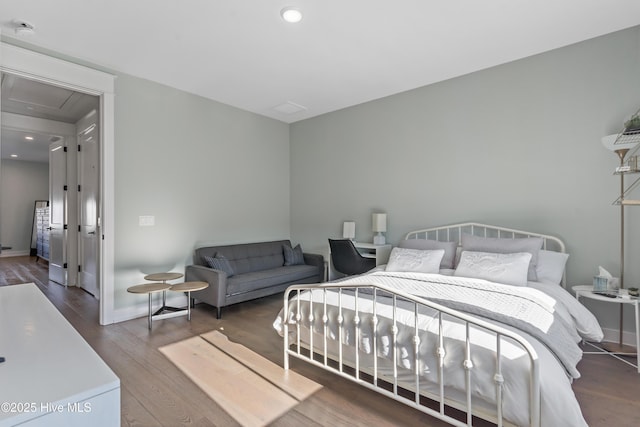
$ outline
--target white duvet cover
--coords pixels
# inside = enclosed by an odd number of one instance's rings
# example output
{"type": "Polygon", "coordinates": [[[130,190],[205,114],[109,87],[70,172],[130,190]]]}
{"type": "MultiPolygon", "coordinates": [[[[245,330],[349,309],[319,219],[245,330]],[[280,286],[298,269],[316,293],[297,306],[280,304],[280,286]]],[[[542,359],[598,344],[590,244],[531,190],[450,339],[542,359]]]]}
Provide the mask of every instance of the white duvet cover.
{"type": "MultiPolygon", "coordinates": [[[[603,335],[595,318],[565,290],[557,286],[549,293],[531,286],[524,288],[496,284],[482,280],[421,273],[395,273],[375,272],[343,281],[340,285],[363,284],[378,284],[391,287],[442,303],[446,286],[455,283],[471,287],[489,288],[492,293],[521,293],[538,305],[530,314],[524,313],[521,317],[547,317],[540,312],[551,312],[551,318],[525,328],[537,335],[541,340],[509,323],[508,316],[488,321],[517,332],[534,347],[540,362],[541,412],[542,425],[586,426],[585,422],[571,386],[572,379],[579,376],[575,366],[581,357],[575,357],[575,349],[568,351],[571,355],[554,353],[549,346],[563,352],[577,344],[581,337],[599,341],[603,335]],[[557,323],[556,328],[567,328],[562,334],[568,342],[555,345],[544,342],[546,338],[536,329],[550,327],[550,322],[557,323]],[[425,282],[438,283],[443,286],[422,286],[425,282]]],[[[353,320],[354,316],[355,300],[352,293],[327,291],[327,337],[335,345],[342,332],[342,344],[357,347],[362,355],[373,355],[372,296],[360,290],[357,305],[360,329],[357,335],[353,320]],[[337,308],[339,299],[342,305],[343,328],[340,333],[337,308]]],[[[505,419],[517,425],[529,425],[529,357],[518,344],[502,339],[502,369],[505,380],[503,388],[503,411],[505,419]]],[[[477,406],[495,403],[496,393],[494,378],[496,361],[495,352],[496,336],[471,325],[472,395],[477,406]]],[[[444,315],[442,324],[444,335],[444,382],[449,398],[458,399],[465,388],[465,373],[463,368],[466,328],[460,320],[444,315]]],[[[418,326],[420,343],[417,367],[421,377],[433,384],[438,382],[437,356],[439,324],[435,310],[424,307],[419,311],[418,326]]],[[[416,367],[414,352],[414,307],[410,305],[396,310],[397,340],[396,364],[402,368],[399,378],[406,378],[409,385],[416,367]]],[[[309,327],[309,300],[313,301],[313,345],[317,352],[322,353],[324,332],[324,313],[322,284],[316,291],[301,293],[300,318],[305,329],[309,327]]],[[[393,361],[393,311],[388,298],[377,298],[377,357],[393,361]]],[[[287,317],[289,324],[294,325],[298,304],[291,303],[287,317]]],[[[282,335],[284,318],[282,310],[274,322],[274,328],[282,335]]],[[[437,390],[423,381],[421,388],[426,394],[437,390]]],[[[309,330],[302,330],[300,338],[309,341],[309,330]]],[[[497,311],[518,312],[529,309],[523,307],[513,310],[509,307],[503,310],[497,311]]],[[[295,339],[296,327],[289,327],[291,338],[295,339]]],[[[468,299],[486,299],[470,293],[468,299]]]]}

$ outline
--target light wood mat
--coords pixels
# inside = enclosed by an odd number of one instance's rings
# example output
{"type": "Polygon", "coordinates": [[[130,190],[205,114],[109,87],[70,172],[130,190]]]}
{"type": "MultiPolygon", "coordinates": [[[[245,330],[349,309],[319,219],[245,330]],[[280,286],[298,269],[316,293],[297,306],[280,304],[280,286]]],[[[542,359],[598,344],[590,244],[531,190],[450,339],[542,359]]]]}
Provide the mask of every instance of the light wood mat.
{"type": "Polygon", "coordinates": [[[162,353],[239,423],[244,426],[264,426],[278,418],[323,386],[292,371],[286,371],[281,367],[255,353],[243,346],[232,342],[224,335],[217,331],[212,331],[205,334],[159,348],[162,353]]]}

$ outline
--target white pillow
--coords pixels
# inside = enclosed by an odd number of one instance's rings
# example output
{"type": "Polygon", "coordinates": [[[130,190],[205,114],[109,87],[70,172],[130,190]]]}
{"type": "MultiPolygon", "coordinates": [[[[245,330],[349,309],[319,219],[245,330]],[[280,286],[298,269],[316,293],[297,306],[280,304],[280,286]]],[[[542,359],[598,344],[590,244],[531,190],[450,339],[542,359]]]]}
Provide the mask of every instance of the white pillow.
{"type": "Polygon", "coordinates": [[[386,267],[386,271],[403,272],[411,272],[438,273],[441,261],[445,253],[444,249],[432,250],[424,250],[393,247],[386,267]]]}
{"type": "Polygon", "coordinates": [[[455,258],[456,254],[457,242],[442,242],[434,240],[422,239],[406,239],[401,241],[398,246],[401,248],[417,249],[424,250],[429,250],[444,249],[444,255],[441,261],[440,269],[452,269],[454,266],[455,258]]]}
{"type": "Polygon", "coordinates": [[[561,283],[565,270],[565,266],[570,254],[545,250],[540,250],[538,254],[538,262],[536,268],[537,282],[550,283],[558,285],[561,283]]]}
{"type": "Polygon", "coordinates": [[[472,251],[496,253],[520,253],[527,252],[532,254],[528,272],[528,279],[532,281],[537,281],[536,269],[538,254],[543,244],[543,239],[538,237],[522,238],[505,238],[483,237],[466,233],[462,233],[461,239],[463,251],[472,251]]]}
{"type": "Polygon", "coordinates": [[[477,278],[510,285],[523,286],[527,286],[527,278],[530,260],[532,255],[528,252],[503,254],[499,253],[476,252],[470,251],[463,251],[461,255],[460,261],[454,273],[455,276],[477,278]]]}

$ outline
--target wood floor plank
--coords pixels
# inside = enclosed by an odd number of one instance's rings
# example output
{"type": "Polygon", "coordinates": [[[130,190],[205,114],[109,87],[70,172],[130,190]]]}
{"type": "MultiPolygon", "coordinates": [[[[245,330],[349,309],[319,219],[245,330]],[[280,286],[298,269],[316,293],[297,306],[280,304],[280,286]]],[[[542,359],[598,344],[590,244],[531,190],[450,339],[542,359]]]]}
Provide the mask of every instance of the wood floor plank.
{"type": "Polygon", "coordinates": [[[278,365],[260,356],[241,345],[232,342],[224,335],[217,331],[213,331],[201,335],[202,338],[228,354],[232,354],[235,359],[255,372],[257,372],[267,380],[280,388],[301,402],[323,386],[293,371],[284,371],[281,365],[278,365]]]}
{"type": "Polygon", "coordinates": [[[198,336],[194,337],[160,348],[161,352],[169,357],[181,370],[237,420],[244,426],[261,426],[266,425],[283,414],[296,405],[298,401],[258,375],[236,360],[198,336]]]}

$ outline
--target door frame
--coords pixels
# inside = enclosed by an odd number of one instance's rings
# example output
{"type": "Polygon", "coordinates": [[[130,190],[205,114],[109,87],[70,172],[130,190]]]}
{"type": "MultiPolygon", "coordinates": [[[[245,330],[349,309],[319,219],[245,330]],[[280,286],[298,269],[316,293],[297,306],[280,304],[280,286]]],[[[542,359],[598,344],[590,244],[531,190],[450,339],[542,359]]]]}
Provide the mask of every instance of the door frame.
{"type": "Polygon", "coordinates": [[[114,204],[115,164],[114,135],[114,96],[115,76],[111,74],[73,63],[0,41],[0,72],[17,75],[44,83],[66,88],[100,97],[100,128],[102,144],[100,150],[100,188],[101,192],[100,215],[100,230],[101,234],[100,247],[100,309],[99,320],[101,325],[114,323],[114,299],[115,294],[114,281],[114,230],[114,204]]]}

